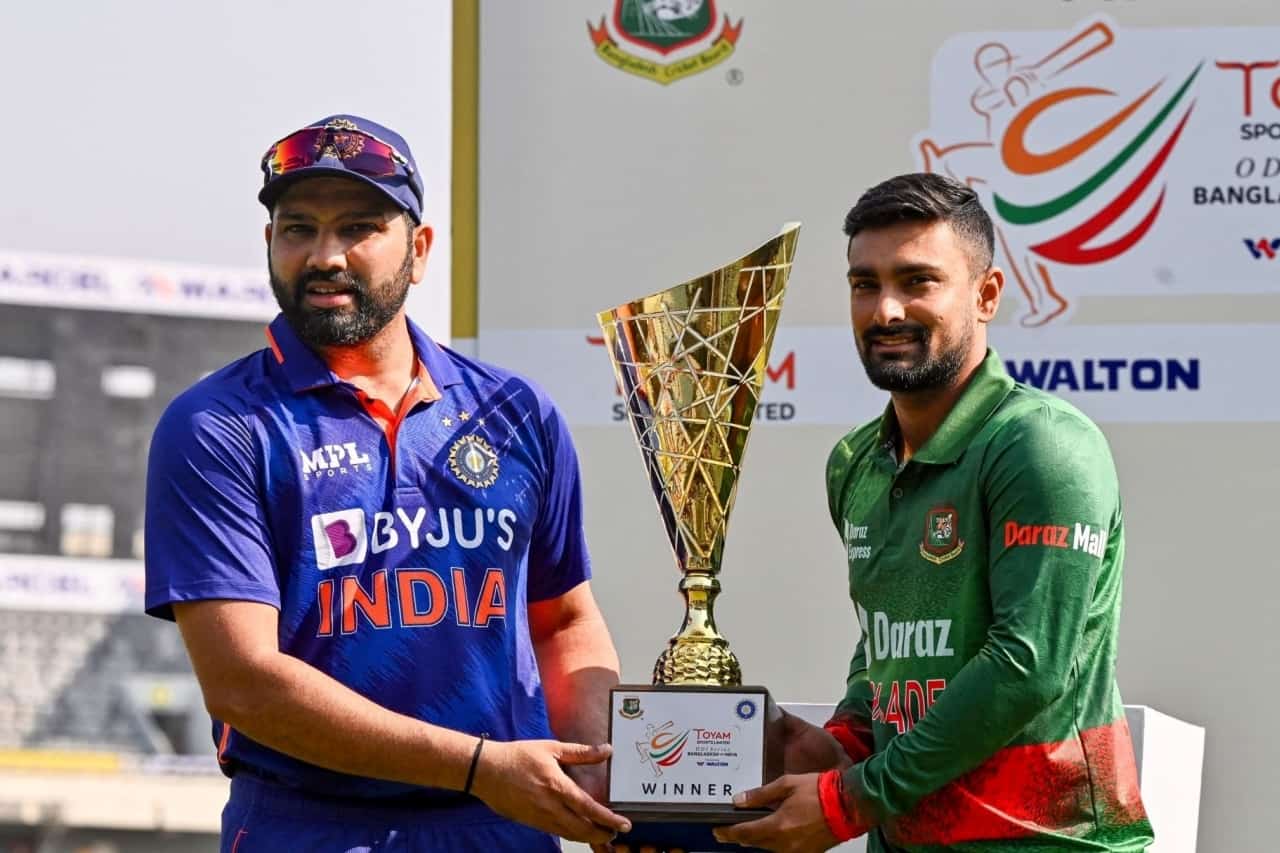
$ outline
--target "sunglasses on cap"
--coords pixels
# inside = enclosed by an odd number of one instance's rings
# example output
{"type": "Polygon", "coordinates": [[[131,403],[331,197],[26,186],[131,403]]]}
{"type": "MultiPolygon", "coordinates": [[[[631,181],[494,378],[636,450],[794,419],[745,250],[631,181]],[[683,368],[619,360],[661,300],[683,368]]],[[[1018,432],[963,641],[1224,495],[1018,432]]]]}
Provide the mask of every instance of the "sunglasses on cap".
{"type": "Polygon", "coordinates": [[[323,158],[338,159],[346,169],[370,177],[389,177],[397,174],[400,168],[410,176],[415,171],[406,157],[389,144],[347,122],[334,122],[324,126],[314,126],[301,129],[272,145],[263,157],[261,165],[269,178],[284,175],[296,170],[317,165],[323,158]]]}

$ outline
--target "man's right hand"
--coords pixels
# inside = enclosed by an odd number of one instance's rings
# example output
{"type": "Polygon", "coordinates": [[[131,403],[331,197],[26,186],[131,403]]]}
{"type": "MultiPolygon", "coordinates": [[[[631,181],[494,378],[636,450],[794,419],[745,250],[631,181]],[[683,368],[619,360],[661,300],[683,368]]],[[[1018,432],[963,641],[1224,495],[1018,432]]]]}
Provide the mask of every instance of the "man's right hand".
{"type": "Polygon", "coordinates": [[[595,764],[606,760],[612,751],[608,744],[593,746],[548,740],[507,742],[486,741],[481,750],[471,791],[496,812],[511,819],[569,840],[595,844],[608,843],[617,833],[631,830],[631,822],[597,802],[577,785],[564,771],[563,765],[595,764]]]}

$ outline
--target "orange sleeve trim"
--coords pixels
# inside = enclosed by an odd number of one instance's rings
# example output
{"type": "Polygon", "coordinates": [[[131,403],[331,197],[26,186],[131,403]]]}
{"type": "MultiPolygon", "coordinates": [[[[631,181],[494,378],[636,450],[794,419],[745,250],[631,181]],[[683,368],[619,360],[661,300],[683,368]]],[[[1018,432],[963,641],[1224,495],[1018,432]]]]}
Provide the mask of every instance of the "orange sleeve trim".
{"type": "Polygon", "coordinates": [[[278,363],[283,364],[285,359],[269,327],[265,327],[264,331],[266,337],[278,363]]]}
{"type": "Polygon", "coordinates": [[[226,764],[228,760],[226,757],[226,752],[229,742],[232,729],[228,724],[222,722],[222,729],[218,745],[217,755],[217,759],[220,764],[226,764]]]}

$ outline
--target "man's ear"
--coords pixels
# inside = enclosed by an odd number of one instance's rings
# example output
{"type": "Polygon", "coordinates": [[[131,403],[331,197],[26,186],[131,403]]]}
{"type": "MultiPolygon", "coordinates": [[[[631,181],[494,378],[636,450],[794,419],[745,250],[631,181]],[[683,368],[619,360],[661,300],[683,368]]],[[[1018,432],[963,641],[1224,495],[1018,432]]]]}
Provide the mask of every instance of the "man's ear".
{"type": "Polygon", "coordinates": [[[980,322],[987,323],[994,319],[998,310],[1005,281],[1004,273],[999,267],[991,266],[984,275],[977,288],[975,296],[977,302],[978,318],[980,322]]]}
{"type": "Polygon", "coordinates": [[[420,225],[414,229],[412,245],[413,249],[413,266],[411,279],[415,284],[421,281],[425,273],[427,258],[433,239],[433,231],[428,225],[420,225]]]}

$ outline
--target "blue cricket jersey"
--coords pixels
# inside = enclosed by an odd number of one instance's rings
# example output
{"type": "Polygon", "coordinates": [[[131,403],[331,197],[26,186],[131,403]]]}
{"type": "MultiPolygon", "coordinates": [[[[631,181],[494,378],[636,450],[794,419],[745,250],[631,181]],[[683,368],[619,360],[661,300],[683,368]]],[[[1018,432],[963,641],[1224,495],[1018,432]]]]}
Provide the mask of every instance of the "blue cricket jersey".
{"type": "MultiPolygon", "coordinates": [[[[368,397],[338,377],[301,341],[281,315],[268,328],[270,347],[230,364],[174,399],[156,428],[150,452],[146,502],[146,608],[150,614],[171,620],[173,602],[222,599],[259,601],[279,608],[279,647],[388,709],[441,726],[503,740],[551,737],[524,605],[564,594],[591,575],[584,536],[577,460],[565,421],[541,390],[525,379],[442,348],[409,321],[424,397],[384,428],[370,413],[368,397]]],[[[411,792],[446,803],[462,795],[333,772],[277,752],[214,720],[219,759],[230,774],[240,767],[304,791],[340,796],[391,797],[411,792]]]]}

